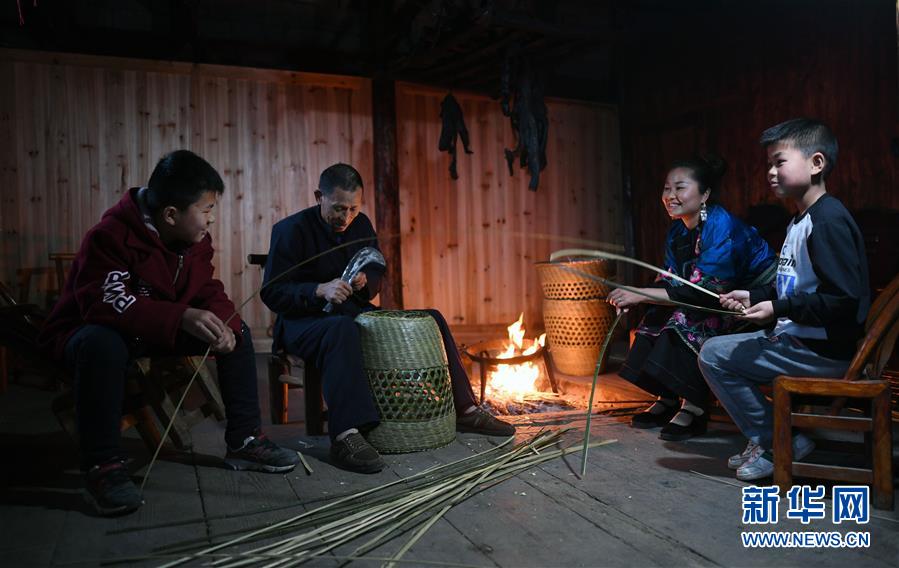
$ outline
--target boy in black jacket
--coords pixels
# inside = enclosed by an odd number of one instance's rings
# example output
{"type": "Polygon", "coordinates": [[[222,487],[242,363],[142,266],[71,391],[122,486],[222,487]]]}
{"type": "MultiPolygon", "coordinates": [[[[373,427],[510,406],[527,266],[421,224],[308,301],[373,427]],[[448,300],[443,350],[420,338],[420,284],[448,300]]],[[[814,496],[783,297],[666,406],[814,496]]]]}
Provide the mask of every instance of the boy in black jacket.
{"type": "MultiPolygon", "coordinates": [[[[775,323],[772,330],[715,337],[705,343],[699,355],[700,368],[711,389],[749,441],[745,451],[728,459],[728,464],[742,481],[769,477],[773,472],[772,442],[773,434],[772,405],[759,390],[759,384],[770,384],[779,375],[839,377],[844,374],[855,351],[870,304],[867,266],[862,236],[852,217],[841,202],[826,192],[825,179],[835,165],[838,147],[835,137],[825,124],[811,119],[794,119],[769,128],[762,134],[760,142],[766,149],[768,160],[767,179],[777,197],[792,199],[800,210],[789,225],[787,236],[781,250],[775,286],[750,291],[738,290],[721,296],[721,305],[729,309],[744,309],[744,319],[760,325],[775,323]]],[[[815,444],[799,433],[793,440],[794,457],[800,460],[813,450],[815,444]]]]}

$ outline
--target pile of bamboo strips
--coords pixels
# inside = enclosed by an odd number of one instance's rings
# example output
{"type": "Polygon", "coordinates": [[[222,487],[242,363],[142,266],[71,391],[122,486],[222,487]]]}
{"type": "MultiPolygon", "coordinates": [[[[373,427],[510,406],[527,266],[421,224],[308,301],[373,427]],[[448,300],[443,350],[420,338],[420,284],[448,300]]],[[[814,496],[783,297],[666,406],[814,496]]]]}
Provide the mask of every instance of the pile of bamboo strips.
{"type": "MultiPolygon", "coordinates": [[[[271,567],[295,566],[329,553],[338,547],[372,533],[373,537],[356,547],[349,557],[361,559],[366,553],[415,528],[410,538],[384,565],[393,566],[450,508],[478,492],[542,463],[579,451],[576,447],[562,447],[562,439],[567,430],[542,431],[532,438],[510,446],[512,438],[497,447],[461,460],[432,468],[400,480],[338,499],[315,509],[267,526],[237,532],[238,536],[211,546],[189,542],[171,545],[159,550],[160,555],[171,558],[173,554],[185,554],[164,565],[170,567],[204,559],[221,568],[260,565],[271,567]],[[285,533],[288,537],[245,549],[249,543],[259,543],[285,533]]],[[[591,442],[590,448],[612,443],[617,440],[591,442]]]]}

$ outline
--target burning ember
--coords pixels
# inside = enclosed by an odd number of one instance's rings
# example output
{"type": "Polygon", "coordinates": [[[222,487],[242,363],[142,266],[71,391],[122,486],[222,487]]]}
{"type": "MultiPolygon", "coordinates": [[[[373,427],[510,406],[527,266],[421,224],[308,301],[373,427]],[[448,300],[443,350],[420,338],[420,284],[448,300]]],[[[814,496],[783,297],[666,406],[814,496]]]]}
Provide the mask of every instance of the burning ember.
{"type": "MultiPolygon", "coordinates": [[[[528,361],[518,364],[499,364],[489,372],[486,390],[486,395],[493,401],[521,401],[529,395],[536,395],[541,392],[537,387],[537,383],[540,376],[540,367],[532,361],[528,361]]],[[[528,347],[524,347],[524,339],[523,312],[516,322],[507,327],[509,340],[502,352],[492,356],[496,359],[508,359],[516,357],[532,355],[544,346],[546,334],[542,334],[539,338],[531,341],[528,347]]]]}
{"type": "Polygon", "coordinates": [[[465,354],[480,368],[480,402],[489,406],[493,412],[501,414],[522,414],[534,412],[548,412],[567,409],[571,405],[558,394],[550,363],[546,360],[547,354],[544,348],[546,333],[534,340],[526,340],[522,314],[508,329],[509,339],[489,340],[466,347],[465,354]],[[541,366],[546,369],[546,374],[541,372],[541,366]]]}

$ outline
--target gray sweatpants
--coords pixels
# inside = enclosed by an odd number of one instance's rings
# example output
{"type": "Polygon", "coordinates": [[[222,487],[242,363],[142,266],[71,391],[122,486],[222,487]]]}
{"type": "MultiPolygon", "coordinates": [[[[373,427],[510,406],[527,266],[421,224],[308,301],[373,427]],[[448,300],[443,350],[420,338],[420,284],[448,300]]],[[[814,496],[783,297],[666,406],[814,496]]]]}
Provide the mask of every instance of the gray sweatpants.
{"type": "Polygon", "coordinates": [[[777,376],[784,375],[807,377],[842,377],[848,368],[849,361],[829,359],[817,354],[802,344],[800,340],[786,333],[776,335],[763,331],[748,333],[718,336],[706,340],[699,354],[699,367],[710,388],[738,427],[747,438],[767,449],[772,448],[773,430],[773,406],[759,390],[759,385],[772,383],[777,376]]]}

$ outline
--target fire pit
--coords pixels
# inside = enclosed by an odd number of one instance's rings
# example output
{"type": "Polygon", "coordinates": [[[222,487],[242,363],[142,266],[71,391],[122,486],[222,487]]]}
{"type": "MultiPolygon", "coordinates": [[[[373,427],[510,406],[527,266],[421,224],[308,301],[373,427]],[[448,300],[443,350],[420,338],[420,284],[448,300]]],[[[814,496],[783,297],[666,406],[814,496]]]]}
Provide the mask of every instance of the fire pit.
{"type": "Polygon", "coordinates": [[[497,400],[502,403],[525,403],[546,398],[545,393],[541,394],[537,387],[541,375],[540,362],[546,370],[546,375],[553,393],[558,393],[549,352],[543,345],[545,334],[538,339],[525,340],[521,316],[518,321],[509,326],[509,340],[503,339],[479,342],[466,348],[464,354],[478,364],[480,372],[480,403],[484,404],[488,399],[488,395],[493,406],[497,406],[497,400]]]}

